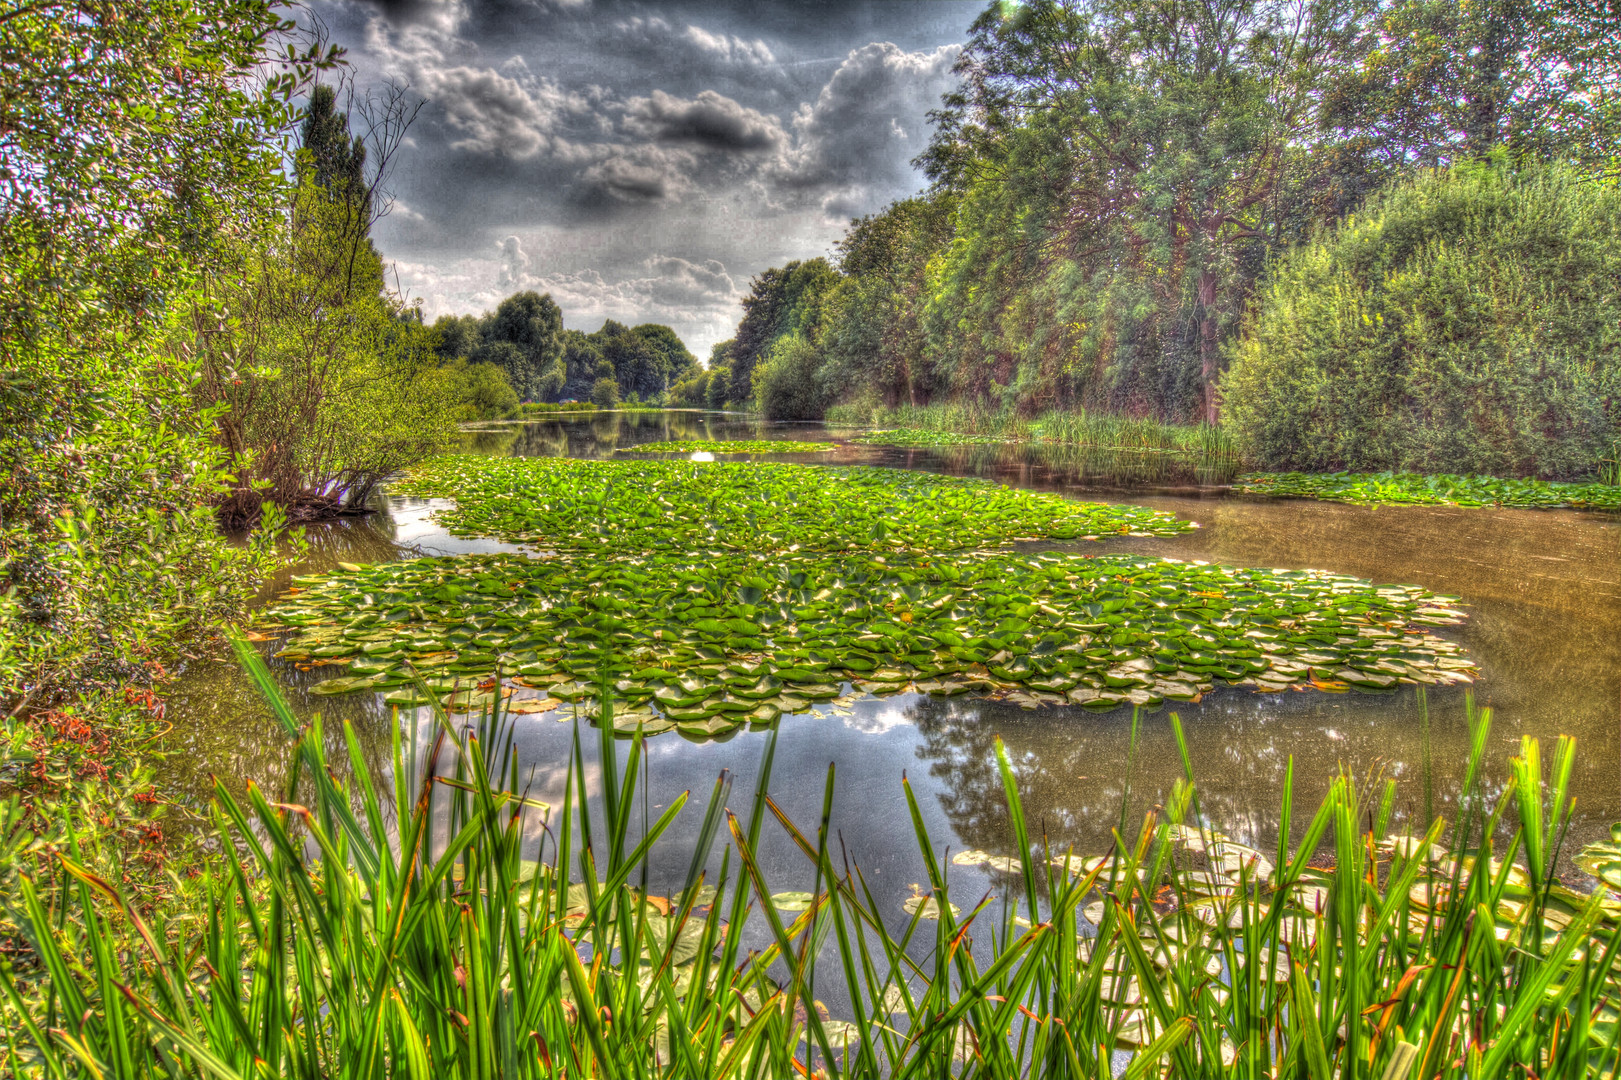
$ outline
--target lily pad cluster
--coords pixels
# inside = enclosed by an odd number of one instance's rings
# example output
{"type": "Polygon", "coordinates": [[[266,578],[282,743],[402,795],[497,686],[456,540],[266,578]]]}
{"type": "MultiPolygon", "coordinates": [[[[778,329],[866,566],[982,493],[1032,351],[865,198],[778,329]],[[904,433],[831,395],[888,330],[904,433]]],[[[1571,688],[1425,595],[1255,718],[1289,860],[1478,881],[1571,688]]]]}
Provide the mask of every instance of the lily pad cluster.
{"type": "Polygon", "coordinates": [[[1325,572],[1246,569],[1127,555],[1090,558],[1068,553],[959,552],[945,558],[823,553],[729,554],[703,558],[655,553],[608,558],[564,553],[533,559],[511,554],[440,557],[363,566],[295,580],[295,590],[263,616],[270,625],[299,629],[278,655],[290,661],[345,667],[324,693],[394,689],[398,704],[419,703],[411,675],[421,672],[450,708],[479,709],[511,695],[517,711],[537,711],[570,701],[594,713],[608,688],[616,727],[712,736],[840,696],[846,682],[869,693],[982,691],[1007,694],[1026,704],[1078,704],[1101,709],[1195,699],[1221,682],[1277,691],[1295,688],[1386,690],[1402,684],[1467,682],[1475,670],[1458,646],[1431,632],[1461,619],[1453,600],[1413,586],[1382,587],[1325,572]]]}
{"type": "Polygon", "coordinates": [[[1011,443],[1016,440],[1003,436],[983,434],[970,434],[914,428],[898,428],[871,432],[854,437],[850,441],[857,444],[908,447],[929,447],[1011,443]]]}
{"type": "Polygon", "coordinates": [[[724,464],[675,461],[586,461],[556,458],[497,458],[450,456],[433,460],[411,471],[393,490],[407,495],[455,497],[457,508],[440,513],[441,520],[456,535],[489,537],[561,550],[627,553],[669,553],[868,550],[918,552],[990,547],[1018,540],[1094,540],[1113,535],[1175,536],[1195,527],[1169,514],[1142,507],[1073,501],[1053,495],[1012,490],[989,481],[870,467],[843,468],[777,463],[724,464]]]}
{"type": "Polygon", "coordinates": [[[830,442],[815,442],[800,440],[667,440],[620,447],[615,452],[638,453],[684,453],[704,452],[721,455],[826,452],[836,449],[838,444],[830,442]]]}
{"type": "Polygon", "coordinates": [[[1295,472],[1278,474],[1248,474],[1234,481],[1235,492],[1272,497],[1310,498],[1364,505],[1450,505],[1463,507],[1562,508],[1621,510],[1621,487],[1599,483],[1575,483],[1506,479],[1482,476],[1428,475],[1413,473],[1355,473],[1309,474],[1295,472]]]}

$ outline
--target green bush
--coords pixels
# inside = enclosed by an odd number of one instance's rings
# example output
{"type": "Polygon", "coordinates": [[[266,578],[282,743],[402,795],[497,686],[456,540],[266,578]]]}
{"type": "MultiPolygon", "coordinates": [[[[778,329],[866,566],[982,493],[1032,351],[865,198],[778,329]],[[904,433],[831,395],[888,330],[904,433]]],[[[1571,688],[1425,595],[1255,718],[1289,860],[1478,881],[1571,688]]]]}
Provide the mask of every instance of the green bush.
{"type": "Polygon", "coordinates": [[[1232,366],[1222,383],[1226,422],[1263,467],[1274,469],[1487,473],[1499,476],[1573,477],[1591,473],[1621,428],[1621,192],[1554,165],[1515,170],[1494,162],[1429,173],[1372,201],[1335,232],[1289,256],[1277,266],[1233,352],[1232,366]]]}
{"type": "Polygon", "coordinates": [[[758,366],[753,377],[756,410],[772,420],[821,420],[826,408],[828,396],[817,378],[822,359],[820,351],[798,332],[779,338],[763,363],[758,366]]]}
{"type": "Polygon", "coordinates": [[[442,368],[448,381],[458,420],[484,420],[504,418],[515,413],[519,404],[519,399],[504,370],[495,364],[487,362],[469,362],[462,357],[443,364],[442,368]]]}
{"type": "Polygon", "coordinates": [[[599,408],[610,409],[616,407],[619,403],[619,388],[616,380],[610,377],[598,378],[593,385],[591,393],[591,402],[599,408]]]}

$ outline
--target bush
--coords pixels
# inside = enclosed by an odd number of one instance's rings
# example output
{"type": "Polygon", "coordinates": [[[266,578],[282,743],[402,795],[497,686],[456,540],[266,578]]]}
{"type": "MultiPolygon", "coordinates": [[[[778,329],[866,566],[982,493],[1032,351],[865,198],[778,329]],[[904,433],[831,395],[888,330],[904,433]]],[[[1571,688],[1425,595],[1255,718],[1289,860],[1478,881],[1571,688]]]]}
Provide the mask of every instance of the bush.
{"type": "Polygon", "coordinates": [[[753,379],[756,410],[773,420],[820,420],[826,408],[828,397],[817,376],[821,363],[821,352],[802,335],[792,333],[777,340],[764,362],[756,368],[753,379]]]}
{"type": "Polygon", "coordinates": [[[1232,367],[1222,384],[1226,421],[1262,466],[1274,469],[1487,473],[1502,476],[1574,477],[1592,471],[1621,428],[1621,193],[1558,166],[1540,166],[1517,171],[1495,162],[1430,173],[1377,199],[1332,234],[1290,255],[1275,270],[1234,350],[1232,367]]]}
{"type": "Polygon", "coordinates": [[[604,377],[596,380],[593,385],[591,393],[591,402],[599,408],[608,409],[616,407],[619,402],[619,389],[616,379],[609,377],[604,377]]]}
{"type": "Polygon", "coordinates": [[[515,413],[519,404],[519,398],[504,370],[495,364],[487,362],[471,362],[458,358],[443,365],[457,418],[461,420],[484,420],[504,418],[515,413]]]}

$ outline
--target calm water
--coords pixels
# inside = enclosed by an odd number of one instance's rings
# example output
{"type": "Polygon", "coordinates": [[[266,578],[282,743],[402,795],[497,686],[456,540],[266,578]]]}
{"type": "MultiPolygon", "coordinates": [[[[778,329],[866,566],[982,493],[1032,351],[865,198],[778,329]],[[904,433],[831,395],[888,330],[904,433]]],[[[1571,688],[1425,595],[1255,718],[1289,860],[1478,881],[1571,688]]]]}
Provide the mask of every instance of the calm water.
{"type": "MultiPolygon", "coordinates": [[[[872,463],[990,477],[1013,486],[1155,506],[1202,525],[1189,536],[1073,546],[1088,553],[1125,550],[1238,565],[1325,569],[1389,583],[1412,583],[1465,599],[1468,623],[1443,632],[1463,642],[1482,670],[1476,700],[1495,709],[1488,782],[1500,788],[1523,734],[1543,738],[1546,758],[1560,733],[1576,737],[1576,825],[1567,852],[1621,820],[1621,519],[1574,512],[1430,508],[1362,508],[1306,501],[1264,502],[1172,489],[1110,490],[1087,461],[1045,460],[1028,450],[980,447],[935,451],[845,447],[804,460],[834,464],[872,463]]],[[[814,827],[830,762],[837,766],[835,827],[878,891],[899,903],[923,874],[901,784],[905,774],[917,796],[937,849],[1011,849],[993,746],[999,736],[1010,750],[1030,820],[1058,847],[1100,853],[1122,818],[1132,741],[1130,711],[1098,715],[1076,708],[1026,711],[1008,703],[904,695],[783,718],[770,791],[790,816],[814,827]]],[[[1284,772],[1294,758],[1297,816],[1307,817],[1338,772],[1397,780],[1399,813],[1422,818],[1426,802],[1449,814],[1469,747],[1462,689],[1431,692],[1427,732],[1412,690],[1385,696],[1299,692],[1266,695],[1224,686],[1195,704],[1179,703],[1206,814],[1217,828],[1264,845],[1275,842],[1284,772]]],[[[170,784],[202,800],[216,775],[228,786],[282,783],[287,741],[233,664],[208,657],[190,664],[170,696],[170,784]]],[[[816,425],[770,425],[714,414],[607,414],[590,419],[526,424],[470,434],[473,449],[495,454],[608,457],[621,447],[673,437],[836,439],[841,431],[816,425]]],[[[505,547],[450,537],[431,520],[434,503],[383,496],[377,515],[312,529],[308,572],[342,560],[366,562],[505,547]]],[[[730,805],[745,815],[766,736],[742,731],[722,742],[696,744],[670,733],[649,741],[649,809],[654,814],[684,789],[701,801],[723,768],[736,778],[730,805]]],[[[304,689],[320,676],[271,661],[299,711],[353,720],[377,775],[385,775],[390,717],[379,696],[310,699],[304,689]]],[[[1133,829],[1182,773],[1166,709],[1144,715],[1129,776],[1133,829]]],[[[573,725],[542,716],[518,718],[517,745],[536,797],[560,804],[573,725]]],[[[768,822],[764,856],[773,889],[807,888],[811,868],[768,822]]],[[[686,870],[681,829],[697,830],[703,807],[692,805],[664,850],[672,878],[686,870]]],[[[988,883],[988,870],[953,868],[956,884],[971,903],[988,883]]]]}

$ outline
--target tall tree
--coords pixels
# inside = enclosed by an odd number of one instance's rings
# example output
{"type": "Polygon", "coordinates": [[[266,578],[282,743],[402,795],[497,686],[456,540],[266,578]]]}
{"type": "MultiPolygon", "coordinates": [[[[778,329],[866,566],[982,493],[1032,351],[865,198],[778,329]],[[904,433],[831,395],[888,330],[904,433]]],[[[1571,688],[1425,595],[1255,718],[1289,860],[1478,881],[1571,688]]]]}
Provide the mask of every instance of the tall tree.
{"type": "Polygon", "coordinates": [[[537,401],[554,400],[563,390],[567,374],[563,356],[561,311],[549,295],[527,291],[512,295],[502,301],[483,328],[487,344],[507,343],[515,347],[515,351],[502,350],[499,355],[478,356],[503,366],[514,388],[524,400],[537,401]]]}
{"type": "Polygon", "coordinates": [[[1158,4],[1140,0],[1036,0],[1022,5],[993,4],[975,23],[956,67],[964,82],[937,116],[937,137],[921,161],[939,185],[963,194],[958,243],[945,266],[936,326],[959,382],[1018,394],[1068,381],[1072,390],[1116,396],[1115,404],[1181,412],[1179,385],[1192,388],[1200,415],[1214,420],[1223,333],[1234,322],[1278,229],[1294,152],[1316,129],[1317,91],[1325,71],[1365,50],[1371,0],[1196,0],[1158,4]],[[966,313],[973,327],[965,335],[953,329],[966,313]]]}

